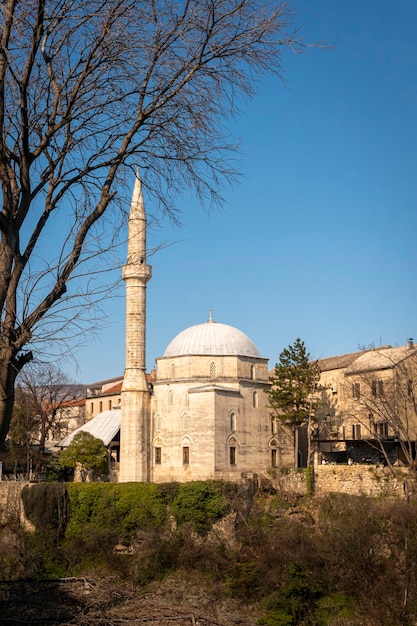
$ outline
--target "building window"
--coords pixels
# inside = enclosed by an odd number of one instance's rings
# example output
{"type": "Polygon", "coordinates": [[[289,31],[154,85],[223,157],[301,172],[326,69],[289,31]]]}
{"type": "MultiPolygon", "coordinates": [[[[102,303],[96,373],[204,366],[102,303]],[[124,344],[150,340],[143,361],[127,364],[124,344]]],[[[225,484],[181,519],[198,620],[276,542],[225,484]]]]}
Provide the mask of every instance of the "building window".
{"type": "Polygon", "coordinates": [[[231,446],[229,449],[230,461],[230,465],[235,466],[236,464],[236,448],[235,446],[231,446]]]}
{"type": "Polygon", "coordinates": [[[384,438],[388,437],[388,423],[386,422],[378,422],[377,424],[376,422],[374,426],[375,430],[375,434],[377,438],[384,438]]]}
{"type": "Polygon", "coordinates": [[[277,467],[277,449],[271,449],[271,465],[273,468],[277,467]]]}
{"type": "Polygon", "coordinates": [[[359,400],[360,398],[360,383],[358,382],[352,384],[352,397],[355,399],[359,400]]]}
{"type": "Polygon", "coordinates": [[[94,404],[92,401],[90,405],[90,410],[92,416],[94,413],[94,404]]]}
{"type": "Polygon", "coordinates": [[[252,403],[254,408],[257,408],[258,406],[258,394],[255,390],[252,395],[252,403]]]}
{"type": "Polygon", "coordinates": [[[250,367],[250,377],[253,381],[255,378],[255,366],[252,364],[250,367]]]}
{"type": "Polygon", "coordinates": [[[187,430],[188,428],[188,424],[189,418],[188,413],[183,413],[182,418],[182,428],[183,430],[187,430]]]}
{"type": "Polygon", "coordinates": [[[382,380],[372,380],[371,386],[372,392],[372,396],[375,397],[381,397],[384,395],[383,382],[382,380]]]}
{"type": "Polygon", "coordinates": [[[175,364],[173,363],[171,363],[170,368],[170,378],[173,379],[175,378],[175,364]]]}
{"type": "Polygon", "coordinates": [[[168,406],[171,407],[173,406],[173,391],[171,390],[169,390],[168,395],[168,406]]]}
{"type": "Polygon", "coordinates": [[[216,368],[216,364],[215,362],[211,362],[210,365],[210,377],[215,379],[217,371],[216,368]]]}
{"type": "Polygon", "coordinates": [[[108,409],[111,410],[112,408],[112,401],[110,398],[108,401],[108,409]]]}
{"type": "Polygon", "coordinates": [[[183,447],[183,465],[189,465],[190,458],[189,447],[183,447]]]}
{"type": "Polygon", "coordinates": [[[271,420],[271,431],[273,435],[277,435],[278,433],[278,418],[276,417],[272,417],[271,420]]]}
{"type": "Polygon", "coordinates": [[[162,457],[161,451],[161,447],[155,447],[155,464],[160,466],[162,457]]]}
{"type": "Polygon", "coordinates": [[[159,413],[155,415],[155,431],[160,431],[161,429],[161,416],[159,413]]]}
{"type": "Polygon", "coordinates": [[[101,400],[99,403],[99,412],[102,412],[103,408],[103,403],[101,400]]]}
{"type": "Polygon", "coordinates": [[[356,439],[357,440],[361,439],[361,424],[353,424],[352,427],[352,439],[356,439]]]}
{"type": "Polygon", "coordinates": [[[236,415],[233,411],[230,415],[230,428],[232,432],[236,431],[236,415]]]}

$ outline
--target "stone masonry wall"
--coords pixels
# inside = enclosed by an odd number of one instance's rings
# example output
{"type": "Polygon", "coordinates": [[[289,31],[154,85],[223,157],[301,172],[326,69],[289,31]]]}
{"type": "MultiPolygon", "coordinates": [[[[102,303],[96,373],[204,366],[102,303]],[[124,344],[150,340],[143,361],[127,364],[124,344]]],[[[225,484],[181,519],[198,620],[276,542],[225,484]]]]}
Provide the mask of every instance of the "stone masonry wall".
{"type": "Polygon", "coordinates": [[[0,523],[3,524],[12,520],[20,521],[26,525],[26,521],[24,516],[23,503],[21,497],[21,493],[23,489],[28,483],[20,481],[0,481],[0,523]]]}
{"type": "MultiPolygon", "coordinates": [[[[407,475],[406,469],[397,469],[394,476],[387,468],[373,465],[322,465],[315,467],[314,486],[315,496],[322,497],[330,493],[343,493],[351,495],[363,495],[371,497],[382,497],[380,496],[403,498],[412,493],[417,493],[417,483],[407,475]]],[[[24,515],[21,493],[23,489],[28,483],[20,481],[0,481],[0,524],[12,520],[19,520],[28,527],[30,526],[24,515]]],[[[308,491],[305,471],[299,470],[291,470],[281,474],[278,469],[275,475],[265,474],[258,474],[258,484],[264,488],[272,487],[280,492],[283,496],[298,495],[305,495],[308,491]]]]}

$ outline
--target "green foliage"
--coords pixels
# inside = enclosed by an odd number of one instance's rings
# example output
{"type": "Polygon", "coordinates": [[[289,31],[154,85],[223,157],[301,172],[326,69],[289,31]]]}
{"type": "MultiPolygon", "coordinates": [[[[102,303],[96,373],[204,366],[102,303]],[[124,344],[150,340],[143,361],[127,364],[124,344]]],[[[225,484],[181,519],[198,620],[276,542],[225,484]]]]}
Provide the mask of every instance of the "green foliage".
{"type": "Polygon", "coordinates": [[[258,622],[263,626],[296,626],[300,624],[314,624],[312,618],[318,599],[323,595],[323,591],[306,568],[298,563],[292,562],[288,566],[283,585],[278,595],[270,599],[266,603],[266,607],[268,612],[267,616],[258,622]]]}
{"type": "Polygon", "coordinates": [[[306,424],[310,416],[314,413],[316,406],[312,401],[311,396],[318,384],[320,373],[317,363],[310,361],[310,356],[303,341],[297,338],[294,344],[289,346],[282,351],[278,362],[275,366],[274,373],[269,380],[272,385],[268,393],[270,404],[279,418],[288,425],[295,426],[306,424]]]}
{"type": "Polygon", "coordinates": [[[186,483],[178,485],[178,492],[172,504],[172,511],[178,523],[182,524],[187,523],[191,524],[196,532],[202,533],[209,529],[213,524],[225,514],[229,507],[231,494],[236,492],[236,487],[228,483],[201,481],[186,483]]]}
{"type": "Polygon", "coordinates": [[[84,431],[80,431],[74,437],[71,443],[61,454],[59,458],[60,465],[64,468],[75,469],[78,463],[82,470],[89,472],[91,471],[103,474],[108,474],[108,452],[102,440],[95,437],[89,433],[84,431]]]}
{"type": "Polygon", "coordinates": [[[77,537],[82,535],[87,527],[99,529],[116,528],[121,538],[128,539],[140,529],[159,528],[164,525],[167,519],[167,506],[170,499],[159,485],[140,483],[114,484],[110,483],[71,483],[67,486],[70,499],[70,519],[67,532],[67,536],[77,537]]]}
{"type": "Polygon", "coordinates": [[[317,606],[315,613],[318,626],[331,626],[332,623],[340,623],[340,620],[349,620],[353,618],[355,613],[354,608],[354,602],[353,598],[336,592],[318,599],[317,606]]]}
{"type": "Polygon", "coordinates": [[[307,493],[309,496],[313,495],[314,491],[314,470],[312,466],[308,466],[305,470],[305,474],[306,482],[307,493]]]}

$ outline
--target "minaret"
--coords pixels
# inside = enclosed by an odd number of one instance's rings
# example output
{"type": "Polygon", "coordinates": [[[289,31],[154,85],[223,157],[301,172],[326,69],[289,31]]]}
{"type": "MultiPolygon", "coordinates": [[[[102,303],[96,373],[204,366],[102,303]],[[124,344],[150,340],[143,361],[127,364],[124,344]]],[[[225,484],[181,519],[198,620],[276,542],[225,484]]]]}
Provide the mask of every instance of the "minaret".
{"type": "Polygon", "coordinates": [[[126,287],[126,351],[125,370],[121,398],[121,429],[119,482],[147,482],[150,478],[150,393],[146,379],[146,285],[151,276],[151,266],[146,264],[146,218],[139,174],[137,171],[128,222],[128,245],[127,262],[122,269],[122,274],[126,287]]]}

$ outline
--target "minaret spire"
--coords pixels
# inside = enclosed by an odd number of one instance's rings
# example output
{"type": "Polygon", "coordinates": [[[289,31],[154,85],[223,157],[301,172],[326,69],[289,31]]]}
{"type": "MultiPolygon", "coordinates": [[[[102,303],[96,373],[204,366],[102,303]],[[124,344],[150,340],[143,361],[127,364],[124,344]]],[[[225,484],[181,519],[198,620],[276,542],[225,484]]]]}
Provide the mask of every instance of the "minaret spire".
{"type": "Polygon", "coordinates": [[[150,395],[146,379],[146,285],[151,276],[151,267],[146,262],[146,218],[140,178],[137,169],[131,203],[128,224],[128,239],[127,262],[122,269],[122,274],[126,287],[126,355],[124,379],[122,389],[122,400],[120,466],[120,482],[149,480],[149,456],[150,395]]]}

